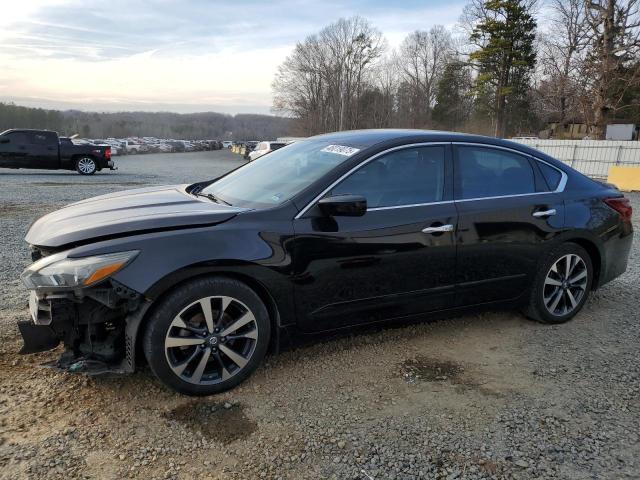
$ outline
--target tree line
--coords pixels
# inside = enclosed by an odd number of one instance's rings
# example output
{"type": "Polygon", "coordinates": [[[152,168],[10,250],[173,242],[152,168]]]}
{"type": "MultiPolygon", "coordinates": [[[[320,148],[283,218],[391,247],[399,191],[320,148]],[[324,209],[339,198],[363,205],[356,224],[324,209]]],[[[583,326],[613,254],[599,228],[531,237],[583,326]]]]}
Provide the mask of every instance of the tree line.
{"type": "Polygon", "coordinates": [[[25,107],[0,102],[0,131],[12,128],[29,128],[53,130],[67,136],[77,134],[84,138],[115,138],[148,136],[162,138],[193,139],[236,139],[241,140],[258,139],[272,139],[290,134],[290,119],[268,115],[248,114],[229,115],[211,112],[187,114],[181,114],[165,112],[129,112],[107,113],[88,112],[72,110],[64,111],[25,107]]]}
{"type": "Polygon", "coordinates": [[[347,129],[392,127],[413,128],[437,128],[487,134],[503,137],[537,132],[549,122],[588,124],[594,136],[603,138],[607,123],[620,119],[640,124],[640,0],[548,0],[544,6],[538,0],[471,0],[462,13],[459,25],[451,30],[439,25],[409,34],[397,49],[389,49],[383,34],[364,18],[340,19],[300,42],[280,66],[273,82],[273,111],[292,116],[296,133],[304,135],[347,129]]]}

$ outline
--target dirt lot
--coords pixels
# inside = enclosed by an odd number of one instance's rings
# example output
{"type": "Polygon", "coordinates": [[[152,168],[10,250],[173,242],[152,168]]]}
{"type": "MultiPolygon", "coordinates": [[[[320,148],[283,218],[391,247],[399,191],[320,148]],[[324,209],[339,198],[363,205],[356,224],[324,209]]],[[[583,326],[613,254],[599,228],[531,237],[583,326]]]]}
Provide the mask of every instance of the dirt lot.
{"type": "MultiPolygon", "coordinates": [[[[55,372],[38,366],[58,353],[21,357],[15,353],[21,347],[14,321],[27,316],[26,294],[17,277],[29,261],[23,236],[33,219],[66,203],[97,194],[145,185],[187,182],[213,176],[240,164],[238,158],[225,151],[208,153],[140,156],[117,160],[121,170],[85,178],[73,173],[0,170],[0,257],[0,478],[133,478],[294,479],[539,478],[640,478],[640,313],[640,242],[637,234],[627,274],[592,295],[583,312],[568,325],[542,326],[511,312],[489,312],[399,328],[391,328],[328,341],[270,357],[249,381],[231,392],[211,398],[193,399],[167,392],[146,369],[128,377],[92,378],[55,372]]],[[[633,195],[635,229],[640,227],[640,195],[633,195]]]]}

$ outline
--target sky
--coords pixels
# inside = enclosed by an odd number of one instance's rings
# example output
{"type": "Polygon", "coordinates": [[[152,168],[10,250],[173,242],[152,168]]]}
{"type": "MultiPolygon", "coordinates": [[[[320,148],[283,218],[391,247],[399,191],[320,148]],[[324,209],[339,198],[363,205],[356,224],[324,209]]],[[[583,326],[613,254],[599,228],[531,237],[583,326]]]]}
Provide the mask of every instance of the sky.
{"type": "Polygon", "coordinates": [[[94,111],[123,111],[127,110],[189,112],[216,111],[226,113],[270,113],[272,97],[271,84],[277,69],[298,42],[340,18],[358,15],[366,18],[385,35],[390,47],[398,46],[407,34],[418,29],[425,30],[436,24],[455,26],[466,0],[357,0],[353,1],[255,0],[218,1],[214,0],[119,0],[97,1],[59,0],[0,0],[0,101],[11,101],[20,105],[94,111]]]}

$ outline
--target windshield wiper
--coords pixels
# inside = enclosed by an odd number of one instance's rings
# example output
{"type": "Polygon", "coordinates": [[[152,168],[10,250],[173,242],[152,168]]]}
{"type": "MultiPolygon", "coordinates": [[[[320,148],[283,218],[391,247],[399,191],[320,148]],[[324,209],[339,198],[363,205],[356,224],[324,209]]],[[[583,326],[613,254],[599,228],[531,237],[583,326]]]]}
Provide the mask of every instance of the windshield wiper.
{"type": "Polygon", "coordinates": [[[194,195],[206,198],[216,203],[223,204],[225,204],[229,206],[232,206],[232,204],[210,193],[204,193],[196,192],[198,193],[194,193],[194,195]]]}

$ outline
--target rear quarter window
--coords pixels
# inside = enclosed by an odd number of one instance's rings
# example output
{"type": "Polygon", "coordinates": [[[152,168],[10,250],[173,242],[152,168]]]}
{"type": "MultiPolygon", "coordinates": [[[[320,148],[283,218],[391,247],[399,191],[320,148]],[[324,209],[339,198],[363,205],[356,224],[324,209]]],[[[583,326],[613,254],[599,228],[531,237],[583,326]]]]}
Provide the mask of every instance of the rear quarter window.
{"type": "Polygon", "coordinates": [[[553,191],[557,189],[561,179],[562,175],[559,170],[547,164],[542,162],[538,162],[539,169],[544,177],[549,189],[553,191]]]}

